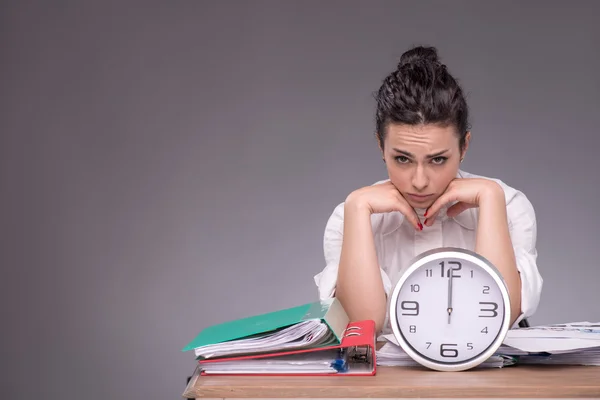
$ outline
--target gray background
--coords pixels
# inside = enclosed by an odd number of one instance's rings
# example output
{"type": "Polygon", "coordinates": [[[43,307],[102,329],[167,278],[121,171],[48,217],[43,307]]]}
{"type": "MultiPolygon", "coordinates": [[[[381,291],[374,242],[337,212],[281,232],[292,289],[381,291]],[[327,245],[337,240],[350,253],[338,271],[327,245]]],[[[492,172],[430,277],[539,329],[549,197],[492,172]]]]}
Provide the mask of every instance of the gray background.
{"type": "Polygon", "coordinates": [[[0,112],[2,372],[2,398],[178,399],[194,366],[193,355],[179,350],[203,328],[214,323],[316,300],[313,276],[323,268],[322,233],[328,216],[350,191],[386,177],[374,136],[374,102],[371,96],[404,51],[414,44],[433,44],[468,93],[473,119],[473,139],[463,170],[499,178],[526,193],[537,211],[539,266],[544,279],[543,299],[532,324],[600,319],[597,257],[600,217],[597,208],[599,193],[598,117],[600,82],[600,1],[564,1],[492,2],[308,1],[49,2],[6,1],[1,4],[0,112]]]}

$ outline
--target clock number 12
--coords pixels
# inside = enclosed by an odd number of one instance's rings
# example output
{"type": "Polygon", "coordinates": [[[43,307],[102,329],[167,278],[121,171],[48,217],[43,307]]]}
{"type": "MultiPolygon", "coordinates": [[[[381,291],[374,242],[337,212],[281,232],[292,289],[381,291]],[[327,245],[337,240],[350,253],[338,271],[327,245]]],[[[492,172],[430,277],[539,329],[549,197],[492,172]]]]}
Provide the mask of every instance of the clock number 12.
{"type": "MultiPolygon", "coordinates": [[[[448,264],[451,265],[455,265],[453,266],[455,267],[451,266],[445,271],[445,262],[441,261],[439,264],[441,268],[441,277],[447,277],[449,278],[452,274],[452,277],[456,278],[460,278],[462,276],[454,274],[456,271],[460,271],[462,269],[462,265],[460,262],[456,261],[449,261],[448,264]]],[[[431,277],[433,275],[431,269],[426,269],[427,277],[431,277]]]]}

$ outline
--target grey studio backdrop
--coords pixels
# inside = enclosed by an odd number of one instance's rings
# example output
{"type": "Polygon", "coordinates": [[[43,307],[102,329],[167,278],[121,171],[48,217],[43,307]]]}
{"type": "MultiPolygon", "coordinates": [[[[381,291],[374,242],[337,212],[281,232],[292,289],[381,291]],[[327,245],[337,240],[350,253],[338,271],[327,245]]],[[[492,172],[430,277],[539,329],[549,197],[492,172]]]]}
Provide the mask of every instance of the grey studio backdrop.
{"type": "Polygon", "coordinates": [[[600,319],[600,266],[598,260],[600,169],[598,116],[600,81],[600,1],[465,2],[337,1],[240,1],[48,2],[4,1],[0,7],[0,108],[1,240],[2,398],[178,399],[194,366],[193,355],[179,350],[203,328],[214,323],[314,301],[318,295],[312,277],[323,268],[322,237],[328,216],[350,191],[386,177],[374,136],[373,93],[406,49],[415,44],[432,44],[465,88],[472,113],[473,139],[463,170],[499,178],[525,192],[534,205],[538,220],[539,267],[544,279],[542,302],[531,324],[600,319]]]}

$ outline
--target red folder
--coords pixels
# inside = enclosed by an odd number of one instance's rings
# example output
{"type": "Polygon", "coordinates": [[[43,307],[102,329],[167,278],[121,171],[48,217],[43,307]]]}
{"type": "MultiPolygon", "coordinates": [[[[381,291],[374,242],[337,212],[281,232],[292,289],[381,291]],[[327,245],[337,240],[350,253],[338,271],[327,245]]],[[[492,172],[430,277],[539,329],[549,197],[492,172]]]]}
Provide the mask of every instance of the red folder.
{"type": "Polygon", "coordinates": [[[199,360],[199,375],[209,375],[262,376],[266,375],[273,376],[345,376],[349,375],[356,376],[370,376],[376,374],[376,355],[375,346],[376,340],[374,320],[366,320],[357,322],[349,323],[344,331],[343,337],[340,344],[326,347],[256,355],[251,355],[212,359],[199,360]],[[345,349],[347,369],[343,371],[321,372],[297,372],[263,371],[243,371],[243,360],[258,360],[262,359],[275,360],[279,357],[288,355],[309,354],[316,355],[321,352],[330,352],[337,349],[345,349]],[[218,363],[233,362],[240,361],[238,371],[232,372],[206,372],[202,367],[210,364],[218,367],[218,363]]]}

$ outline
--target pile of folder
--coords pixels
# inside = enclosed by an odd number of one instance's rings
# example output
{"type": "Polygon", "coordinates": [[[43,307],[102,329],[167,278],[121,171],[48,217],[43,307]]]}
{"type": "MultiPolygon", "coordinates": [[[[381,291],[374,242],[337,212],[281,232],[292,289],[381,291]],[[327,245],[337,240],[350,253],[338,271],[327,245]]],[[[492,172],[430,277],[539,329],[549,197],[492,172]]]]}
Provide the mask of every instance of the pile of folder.
{"type": "Polygon", "coordinates": [[[195,375],[372,375],[376,374],[375,323],[371,320],[350,323],[347,314],[337,299],[333,298],[325,301],[321,301],[232,321],[209,327],[200,332],[182,351],[194,351],[198,364],[195,375]]]}
{"type": "MultiPolygon", "coordinates": [[[[383,335],[385,344],[377,350],[375,324],[372,320],[351,322],[338,299],[330,299],[223,323],[209,327],[200,332],[182,351],[194,351],[197,364],[194,377],[205,375],[323,375],[333,376],[356,375],[375,375],[377,365],[388,366],[414,366],[419,365],[404,352],[393,335],[383,335]]],[[[498,368],[518,364],[600,365],[600,323],[578,322],[574,323],[517,328],[509,330],[502,344],[494,354],[476,368],[498,368]]]]}

